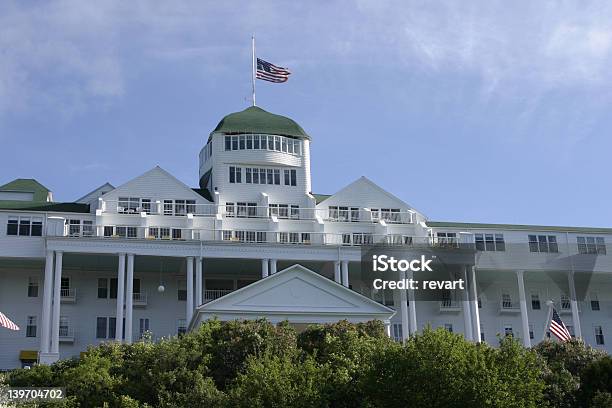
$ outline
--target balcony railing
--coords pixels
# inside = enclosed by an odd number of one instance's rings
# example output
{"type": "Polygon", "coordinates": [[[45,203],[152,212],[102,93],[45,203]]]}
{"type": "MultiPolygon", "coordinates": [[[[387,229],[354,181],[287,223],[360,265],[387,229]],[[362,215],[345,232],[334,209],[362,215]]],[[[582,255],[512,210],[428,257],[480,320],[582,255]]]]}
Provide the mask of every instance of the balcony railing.
{"type": "Polygon", "coordinates": [[[139,293],[133,293],[133,305],[136,307],[142,307],[147,306],[147,294],[146,292],[143,292],[139,293]]]}
{"type": "Polygon", "coordinates": [[[218,289],[214,289],[210,290],[204,290],[203,293],[203,299],[204,303],[217,299],[230,293],[234,291],[232,290],[218,289]]]}
{"type": "Polygon", "coordinates": [[[520,311],[520,306],[518,302],[516,302],[509,300],[501,300],[500,303],[500,313],[519,313],[520,311]]]}
{"type": "Polygon", "coordinates": [[[68,303],[75,303],[76,301],[76,290],[73,288],[61,288],[60,291],[60,296],[61,302],[68,303]]]}
{"type": "Polygon", "coordinates": [[[70,343],[74,342],[75,337],[73,328],[68,326],[61,326],[60,324],[59,331],[59,341],[62,342],[70,342],[70,343]]]}
{"type": "Polygon", "coordinates": [[[218,215],[230,218],[264,218],[314,220],[321,220],[333,222],[356,222],[377,223],[382,221],[386,223],[411,224],[415,222],[416,211],[406,210],[397,211],[351,207],[315,208],[303,208],[295,206],[279,204],[271,204],[267,206],[251,205],[255,203],[239,202],[228,204],[201,204],[181,202],[177,203],[176,201],[167,203],[159,201],[152,202],[111,200],[100,200],[100,208],[103,213],[138,215],[144,214],[149,215],[183,216],[192,215],[196,217],[214,217],[218,215]]]}
{"type": "Polygon", "coordinates": [[[452,313],[459,312],[462,310],[461,303],[454,299],[444,299],[440,301],[440,305],[439,310],[441,313],[448,312],[452,313]]]}

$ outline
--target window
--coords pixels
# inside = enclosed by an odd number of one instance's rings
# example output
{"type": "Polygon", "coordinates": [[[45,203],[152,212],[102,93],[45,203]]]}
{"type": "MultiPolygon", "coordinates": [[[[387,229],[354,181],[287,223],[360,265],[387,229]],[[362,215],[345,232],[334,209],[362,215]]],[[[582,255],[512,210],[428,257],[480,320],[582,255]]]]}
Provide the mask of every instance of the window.
{"type": "Polygon", "coordinates": [[[231,150],[232,145],[231,140],[231,136],[225,136],[225,150],[227,151],[231,150]]]}
{"type": "Polygon", "coordinates": [[[558,251],[558,245],[557,241],[556,236],[552,235],[528,235],[529,244],[529,248],[531,252],[535,252],[548,253],[546,252],[557,253],[558,251]]]}
{"type": "Polygon", "coordinates": [[[598,345],[605,345],[605,341],[603,331],[602,326],[594,326],[594,328],[596,343],[598,345]]]}
{"type": "Polygon", "coordinates": [[[296,186],[297,182],[296,181],[296,170],[294,169],[285,169],[284,172],[284,183],[285,185],[296,186]]]}
{"type": "Polygon", "coordinates": [[[232,202],[226,202],[225,206],[226,216],[229,217],[233,217],[235,216],[235,212],[234,203],[232,202]]]}
{"type": "Polygon", "coordinates": [[[504,325],[504,335],[507,336],[513,337],[513,330],[512,325],[504,325]]]}
{"type": "Polygon", "coordinates": [[[535,336],[534,335],[534,328],[533,324],[529,324],[529,337],[532,341],[533,340],[535,336]]]}
{"type": "Polygon", "coordinates": [[[573,325],[566,325],[566,327],[568,331],[569,332],[571,337],[573,338],[575,337],[575,333],[573,325]]]}
{"type": "Polygon", "coordinates": [[[136,197],[119,197],[118,203],[117,212],[123,214],[135,214],[140,212],[140,198],[136,197]]]}
{"type": "Polygon", "coordinates": [[[600,304],[598,298],[597,293],[593,292],[591,292],[590,297],[590,302],[592,311],[599,311],[600,309],[600,304]]]}
{"type": "Polygon", "coordinates": [[[509,309],[513,308],[513,304],[511,296],[509,293],[502,293],[502,308],[505,309],[509,309]]]}
{"type": "Polygon", "coordinates": [[[7,235],[18,236],[42,236],[42,218],[40,217],[9,216],[8,219],[6,233],[7,235]]]}
{"type": "Polygon", "coordinates": [[[402,341],[403,339],[402,329],[402,325],[397,323],[394,323],[392,327],[392,335],[394,340],[397,341],[402,341]]]}
{"type": "Polygon", "coordinates": [[[229,169],[229,182],[232,183],[241,183],[241,168],[239,167],[230,166],[229,169]]]}
{"type": "Polygon", "coordinates": [[[274,184],[276,185],[280,185],[280,169],[273,169],[274,177],[274,184]]]}
{"type": "Polygon", "coordinates": [[[481,325],[480,330],[480,338],[482,342],[485,342],[485,334],[484,329],[481,325]]]}
{"type": "Polygon", "coordinates": [[[505,251],[505,242],[503,234],[486,234],[478,233],[474,234],[475,238],[475,245],[477,250],[484,251],[505,251]]]}
{"type": "Polygon", "coordinates": [[[187,329],[187,324],[186,319],[178,319],[177,322],[177,333],[178,335],[182,335],[186,333],[187,329]]]}
{"type": "Polygon", "coordinates": [[[28,297],[38,297],[38,295],[39,281],[37,277],[29,277],[28,280],[28,297]]]}
{"type": "Polygon", "coordinates": [[[453,333],[453,328],[452,324],[446,323],[448,324],[444,324],[444,329],[451,333],[453,333]]]}
{"type": "Polygon", "coordinates": [[[245,183],[250,184],[252,183],[252,168],[246,168],[245,171],[245,183]]]}
{"type": "Polygon", "coordinates": [[[541,304],[538,293],[532,293],[531,296],[531,300],[532,310],[540,310],[541,308],[541,304]]]}
{"type": "Polygon", "coordinates": [[[590,237],[577,237],[578,251],[581,254],[596,254],[605,255],[607,252],[604,237],[590,237]]]}
{"type": "Polygon", "coordinates": [[[70,290],[71,286],[70,284],[71,282],[69,277],[62,277],[61,280],[61,284],[60,293],[62,297],[66,297],[71,296],[70,290]]]}
{"type": "Polygon", "coordinates": [[[106,339],[107,337],[107,318],[105,317],[97,317],[96,324],[96,338],[101,339],[106,339]]]}
{"type": "Polygon", "coordinates": [[[178,288],[177,297],[179,301],[186,301],[187,297],[187,285],[185,280],[179,280],[178,283],[178,288]]]}
{"type": "Polygon", "coordinates": [[[436,233],[437,241],[437,245],[443,247],[453,247],[457,246],[458,242],[457,238],[456,233],[446,232],[438,232],[436,233]]]}
{"type": "Polygon", "coordinates": [[[149,318],[140,318],[139,321],[139,337],[142,338],[144,334],[150,330],[149,327],[149,318]]]}
{"type": "Polygon", "coordinates": [[[571,304],[570,300],[568,296],[564,294],[562,294],[560,298],[561,308],[561,310],[571,310],[571,304]]]}
{"type": "Polygon", "coordinates": [[[66,337],[70,335],[69,331],[70,327],[69,317],[65,316],[60,316],[59,325],[59,336],[62,337],[66,337]]]}
{"type": "Polygon", "coordinates": [[[401,221],[400,214],[400,209],[386,208],[382,208],[384,209],[381,209],[380,219],[384,220],[388,222],[399,222],[401,221]]]}
{"type": "Polygon", "coordinates": [[[106,278],[98,278],[98,288],[97,297],[100,298],[106,299],[108,296],[108,279],[106,278]]]}
{"type": "Polygon", "coordinates": [[[36,337],[37,329],[37,317],[35,316],[27,316],[26,333],[26,337],[36,337]]]}

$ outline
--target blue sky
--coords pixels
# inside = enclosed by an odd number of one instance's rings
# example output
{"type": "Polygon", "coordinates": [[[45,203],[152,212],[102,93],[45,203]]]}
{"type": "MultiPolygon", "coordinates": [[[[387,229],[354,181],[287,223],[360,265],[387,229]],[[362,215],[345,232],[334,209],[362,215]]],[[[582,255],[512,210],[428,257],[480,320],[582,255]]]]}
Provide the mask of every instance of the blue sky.
{"type": "Polygon", "coordinates": [[[52,190],[57,201],[72,201],[106,181],[119,185],[158,164],[191,186],[198,185],[197,156],[208,134],[225,114],[248,107],[250,92],[250,35],[255,33],[259,56],[293,70],[290,82],[281,85],[257,82],[258,106],[296,119],[312,137],[313,191],[331,194],[363,174],[435,220],[612,227],[610,172],[612,114],[612,2],[432,2],[428,1],[248,2],[3,1],[0,5],[0,145],[4,154],[0,168],[0,184],[17,177],[36,178],[52,190]]]}

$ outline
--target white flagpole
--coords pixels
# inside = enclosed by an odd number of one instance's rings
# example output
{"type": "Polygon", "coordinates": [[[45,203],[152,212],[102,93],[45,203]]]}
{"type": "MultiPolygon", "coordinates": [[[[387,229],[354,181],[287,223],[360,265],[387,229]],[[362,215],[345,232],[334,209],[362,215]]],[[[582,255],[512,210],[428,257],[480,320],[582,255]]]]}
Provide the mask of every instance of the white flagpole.
{"type": "Polygon", "coordinates": [[[554,302],[552,300],[548,300],[547,303],[549,307],[546,320],[545,322],[543,334],[542,341],[546,340],[546,336],[552,315],[552,311],[554,306],[554,302]]]}
{"type": "Polygon", "coordinates": [[[256,70],[255,43],[255,39],[253,35],[252,37],[252,106],[256,106],[255,86],[256,70]]]}

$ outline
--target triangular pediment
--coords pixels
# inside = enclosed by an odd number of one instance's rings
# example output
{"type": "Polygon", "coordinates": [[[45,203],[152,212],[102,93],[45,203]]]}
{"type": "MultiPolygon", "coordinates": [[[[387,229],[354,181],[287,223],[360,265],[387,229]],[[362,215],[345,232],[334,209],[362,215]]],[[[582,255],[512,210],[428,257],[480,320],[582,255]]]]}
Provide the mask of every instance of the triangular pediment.
{"type": "Polygon", "coordinates": [[[204,304],[197,308],[197,312],[208,316],[221,312],[258,313],[262,315],[271,314],[303,314],[324,315],[331,314],[339,316],[338,320],[353,316],[368,317],[372,319],[389,319],[395,311],[345,287],[300,265],[296,264],[286,269],[213,301],[204,304]]]}

